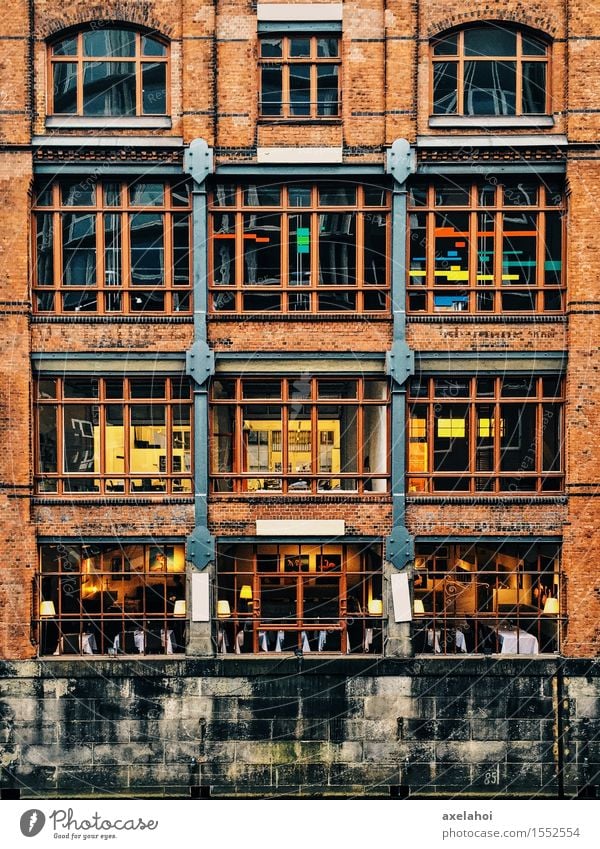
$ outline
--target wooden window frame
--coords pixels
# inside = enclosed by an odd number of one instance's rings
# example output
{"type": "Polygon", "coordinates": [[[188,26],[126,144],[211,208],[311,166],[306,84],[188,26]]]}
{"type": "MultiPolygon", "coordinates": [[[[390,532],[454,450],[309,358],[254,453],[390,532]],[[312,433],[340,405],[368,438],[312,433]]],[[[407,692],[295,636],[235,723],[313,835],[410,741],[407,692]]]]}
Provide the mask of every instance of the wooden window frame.
{"type": "Polygon", "coordinates": [[[390,264],[388,258],[391,254],[391,203],[389,191],[381,187],[386,199],[384,206],[368,206],[365,201],[365,187],[359,184],[351,184],[356,191],[356,204],[350,205],[319,204],[319,190],[324,184],[298,183],[310,189],[311,202],[309,206],[291,206],[289,200],[290,190],[295,187],[291,184],[280,184],[280,203],[275,206],[255,206],[244,204],[244,192],[248,186],[226,187],[234,201],[231,206],[217,206],[215,191],[211,192],[209,200],[209,307],[212,315],[226,316],[236,314],[265,313],[262,309],[250,310],[244,308],[244,296],[265,294],[279,297],[279,307],[270,311],[302,318],[306,315],[331,313],[336,315],[365,314],[390,317],[390,264]],[[355,214],[356,230],[356,269],[354,285],[319,283],[319,215],[340,215],[355,214]],[[271,214],[280,216],[280,284],[263,286],[244,282],[244,216],[249,214],[262,215],[271,214]],[[292,285],[288,257],[289,231],[289,219],[298,215],[309,216],[311,246],[309,276],[310,282],[306,285],[292,285]],[[375,284],[365,283],[365,219],[369,216],[383,216],[385,229],[385,281],[375,284]],[[234,239],[235,248],[235,279],[229,284],[215,284],[214,242],[220,238],[234,239]],[[355,296],[355,308],[343,309],[320,308],[319,298],[329,294],[355,296]],[[215,220],[223,214],[233,219],[233,233],[224,234],[216,230],[215,220]],[[293,295],[305,297],[306,309],[293,309],[293,295]],[[233,309],[219,309],[214,306],[224,297],[233,303],[233,309]],[[371,295],[384,304],[382,309],[369,308],[368,299],[371,295]]]}
{"type": "Polygon", "coordinates": [[[226,555],[224,545],[217,551],[217,591],[215,595],[215,641],[218,654],[252,655],[283,651],[306,651],[308,643],[311,652],[343,654],[382,654],[383,648],[384,615],[369,612],[369,601],[375,598],[381,599],[383,578],[381,545],[364,546],[323,543],[304,544],[293,541],[283,543],[262,543],[232,546],[226,555]],[[305,606],[306,590],[318,588],[320,581],[323,586],[337,587],[334,596],[338,601],[337,615],[327,617],[321,622],[309,615],[305,606]],[[266,614],[262,591],[273,594],[287,587],[295,599],[292,608],[278,619],[266,614]],[[260,557],[267,555],[276,565],[276,570],[260,569],[260,557]],[[230,616],[219,616],[217,601],[228,601],[230,616]],[[239,597],[243,585],[251,587],[252,598],[247,600],[239,597]],[[356,572],[347,568],[350,558],[359,560],[360,567],[356,572]],[[300,567],[288,568],[287,563],[293,559],[302,561],[300,567]],[[369,561],[379,559],[377,568],[369,561]]]}
{"type": "Polygon", "coordinates": [[[409,314],[428,314],[443,315],[452,311],[445,309],[436,309],[435,296],[455,294],[466,306],[465,312],[487,315],[507,315],[564,314],[566,291],[566,257],[567,213],[564,192],[560,189],[560,203],[555,189],[539,180],[532,178],[537,187],[537,204],[507,204],[504,199],[505,192],[518,191],[517,185],[491,177],[484,183],[437,183],[420,186],[426,193],[426,205],[420,205],[411,200],[411,193],[409,189],[407,228],[407,280],[406,309],[409,314]],[[536,262],[535,283],[503,285],[503,216],[516,212],[533,215],[537,218],[536,237],[536,262]],[[468,280],[459,282],[455,285],[436,283],[436,214],[463,213],[469,216],[469,232],[456,235],[467,239],[469,263],[468,280]],[[478,217],[481,213],[493,216],[494,263],[493,280],[484,284],[478,281],[478,217]],[[561,261],[560,282],[556,284],[545,283],[546,220],[549,214],[559,214],[561,221],[561,261]],[[426,216],[425,247],[425,272],[420,272],[417,279],[411,267],[411,248],[416,242],[417,231],[411,224],[411,217],[426,216]],[[451,188],[458,185],[469,190],[469,205],[436,205],[436,190],[451,188]],[[503,304],[502,295],[531,294],[535,300],[535,310],[507,310],[503,304]],[[491,187],[494,191],[494,204],[486,206],[478,202],[479,189],[491,187]],[[546,294],[549,299],[558,295],[560,309],[545,308],[546,294]],[[482,309],[479,296],[492,296],[492,309],[482,309]],[[425,296],[425,309],[416,309],[413,304],[422,300],[425,296]]]}
{"type": "Polygon", "coordinates": [[[62,116],[66,119],[70,118],[132,118],[136,117],[161,118],[171,114],[170,58],[170,46],[167,40],[153,32],[144,32],[127,26],[118,26],[109,29],[131,31],[135,36],[135,48],[133,56],[83,56],[83,36],[90,31],[87,27],[69,35],[62,34],[47,45],[47,71],[48,87],[47,92],[48,114],[54,116],[62,116]],[[83,84],[84,64],[89,63],[112,63],[126,62],[135,64],[136,109],[134,115],[87,115],[83,110],[83,84]],[[62,113],[54,111],[54,67],[62,63],[77,64],[77,112],[62,113]],[[166,66],[165,77],[165,111],[160,113],[156,112],[147,113],[143,111],[143,87],[142,64],[158,62],[166,66]],[[53,51],[54,46],[70,38],[77,38],[77,52],[70,56],[54,56],[53,51]],[[165,48],[165,56],[148,56],[142,53],[142,40],[145,36],[159,43],[165,48]]]}
{"type": "MultiPolygon", "coordinates": [[[[301,379],[302,384],[311,386],[309,394],[301,400],[293,396],[294,378],[275,378],[281,385],[280,397],[264,399],[243,397],[244,384],[256,384],[256,380],[248,378],[225,378],[235,382],[234,398],[216,398],[214,380],[211,389],[211,410],[209,438],[211,492],[216,497],[228,497],[232,494],[279,496],[283,494],[298,497],[314,494],[325,495],[361,494],[367,497],[389,493],[391,466],[389,442],[390,438],[390,392],[386,383],[386,397],[381,399],[368,399],[364,397],[364,389],[367,378],[324,376],[301,379]],[[319,434],[319,407],[332,405],[353,406],[357,411],[357,453],[356,472],[318,472],[320,440],[311,438],[311,471],[268,472],[244,471],[244,408],[267,405],[279,407],[282,436],[289,433],[290,411],[298,405],[310,407],[310,434],[319,434]],[[386,407],[385,425],[387,445],[386,469],[383,473],[365,468],[363,453],[365,425],[365,410],[371,407],[386,407]],[[231,436],[233,449],[232,471],[216,472],[214,468],[216,451],[214,411],[221,407],[234,408],[235,422],[231,436]],[[355,398],[318,398],[318,381],[357,381],[357,393],[355,398]],[[349,490],[320,487],[320,482],[345,481],[355,481],[356,488],[349,490]],[[307,486],[301,489],[290,486],[300,478],[307,486]],[[232,486],[228,491],[219,490],[219,482],[232,486]],[[262,481],[264,486],[253,488],[253,483],[262,481]],[[385,483],[385,490],[377,489],[380,481],[385,483]],[[370,489],[375,484],[376,490],[370,489]]],[[[289,440],[282,437],[282,449],[281,470],[289,468],[289,440]]],[[[385,379],[381,377],[372,380],[385,384],[385,379]]]]}
{"type": "MultiPolygon", "coordinates": [[[[140,179],[107,178],[93,183],[95,192],[95,204],[88,206],[67,204],[62,202],[61,192],[64,186],[76,184],[70,178],[57,178],[44,185],[41,181],[32,208],[32,236],[34,312],[43,315],[57,314],[76,315],[107,315],[117,317],[123,315],[189,315],[192,311],[192,233],[191,190],[186,205],[173,205],[173,195],[178,183],[149,175],[140,179]],[[95,216],[96,283],[88,286],[68,286],[63,283],[63,237],[62,218],[68,214],[87,214],[95,216]],[[162,285],[146,287],[131,284],[131,219],[135,214],[156,213],[162,217],[163,226],[164,281],[162,285]],[[37,277],[37,216],[45,213],[51,216],[53,231],[53,282],[49,285],[40,284],[37,277]],[[105,236],[104,221],[107,215],[119,216],[121,239],[121,283],[116,285],[107,284],[105,272],[105,236]],[[174,279],[174,220],[177,215],[186,215],[188,219],[188,283],[176,285],[174,279]],[[156,205],[130,203],[129,192],[137,183],[159,183],[163,186],[164,203],[156,205]],[[64,310],[63,295],[86,294],[96,293],[96,310],[64,310]],[[131,308],[132,298],[149,293],[164,295],[164,310],[136,310],[131,308]],[[119,206],[106,204],[106,188],[108,184],[120,186],[120,202],[119,206]],[[53,310],[41,309],[36,294],[53,298],[53,310]],[[51,205],[40,205],[36,199],[50,185],[51,205]],[[187,297],[188,305],[186,309],[174,309],[176,295],[187,297]],[[112,308],[110,301],[120,295],[120,309],[112,308]]],[[[83,180],[82,189],[89,190],[89,180],[83,180]]]]}
{"type": "MultiPolygon", "coordinates": [[[[435,380],[440,379],[452,380],[445,375],[423,377],[409,382],[407,397],[406,460],[407,494],[412,495],[431,493],[462,495],[475,494],[485,497],[500,494],[507,496],[540,494],[555,495],[564,491],[565,465],[564,438],[564,379],[558,375],[530,376],[535,383],[535,392],[528,397],[501,395],[503,380],[511,381],[509,376],[488,378],[495,385],[493,395],[477,395],[477,380],[486,378],[464,377],[469,383],[469,393],[465,396],[460,395],[450,398],[435,394],[435,380]],[[461,405],[467,408],[465,438],[468,442],[468,468],[464,471],[434,471],[434,455],[435,425],[450,405],[461,405]],[[501,408],[510,405],[516,407],[533,407],[535,411],[535,441],[528,451],[530,468],[507,471],[500,471],[504,425],[501,416],[501,408]],[[544,429],[547,423],[544,406],[558,405],[560,417],[558,433],[560,469],[556,471],[543,470],[542,450],[544,429]],[[486,406],[492,408],[489,433],[478,435],[492,439],[493,462],[491,469],[477,470],[477,408],[486,406]],[[414,471],[411,462],[411,442],[424,438],[427,471],[414,471]],[[411,425],[415,420],[413,413],[414,408],[426,408],[425,436],[411,434],[411,425]],[[557,379],[560,385],[560,393],[549,395],[543,395],[543,383],[544,379],[557,379]],[[427,385],[427,396],[415,394],[413,387],[419,383],[427,385]],[[465,484],[459,490],[454,483],[458,479],[465,484]],[[450,481],[451,489],[443,489],[444,480],[450,481]],[[529,482],[533,485],[527,489],[523,487],[529,482]]],[[[514,379],[525,376],[515,374],[514,379]]]]}
{"type": "MultiPolygon", "coordinates": [[[[561,547],[559,543],[486,541],[483,537],[477,542],[462,542],[459,537],[439,543],[415,543],[414,598],[423,602],[424,612],[415,614],[412,629],[413,646],[416,652],[431,655],[447,655],[464,658],[470,653],[502,654],[501,628],[515,631],[516,652],[526,654],[527,647],[519,645],[521,633],[531,645],[531,634],[537,639],[540,656],[559,652],[566,619],[564,613],[544,613],[546,598],[558,599],[560,612],[565,610],[565,584],[561,563],[561,547]],[[436,570],[436,552],[442,545],[449,552],[447,567],[442,574],[436,570]],[[517,560],[516,570],[505,569],[500,561],[503,555],[517,560]],[[467,638],[470,645],[463,651],[456,638],[457,629],[467,638]],[[467,554],[472,569],[466,571],[460,567],[461,556],[467,554]]],[[[537,655],[527,653],[529,659],[537,655]]]]}
{"type": "MultiPolygon", "coordinates": [[[[35,385],[37,389],[42,381],[54,380],[55,398],[43,397],[38,389],[35,405],[35,487],[37,494],[49,497],[64,496],[79,498],[109,495],[119,497],[134,495],[145,497],[191,496],[193,491],[194,445],[193,418],[193,402],[190,388],[186,397],[178,398],[172,386],[181,378],[165,377],[165,398],[150,397],[146,398],[131,398],[131,381],[143,379],[142,375],[114,379],[123,379],[122,398],[107,397],[106,382],[112,378],[90,378],[98,381],[97,398],[66,397],[63,390],[65,381],[78,378],[88,379],[90,375],[73,375],[63,377],[40,377],[35,385]],[[99,471],[82,473],[64,471],[65,461],[65,442],[62,411],[65,406],[74,404],[94,406],[98,419],[99,471]],[[156,471],[135,472],[130,470],[130,440],[132,428],[131,409],[139,405],[147,406],[159,405],[165,408],[165,470],[158,467],[156,471]],[[123,472],[107,472],[105,452],[106,406],[121,405],[123,412],[123,472]],[[55,472],[41,472],[39,455],[40,437],[38,412],[45,408],[55,409],[57,455],[55,472]],[[173,409],[179,406],[187,407],[190,411],[189,440],[190,472],[174,472],[173,438],[175,433],[173,421],[173,409]],[[70,481],[90,481],[95,488],[88,490],[72,490],[67,486],[70,481]],[[149,484],[151,489],[144,489],[144,484],[149,484]],[[143,482],[136,489],[136,482],[143,482]]],[[[187,445],[182,450],[187,451],[187,445]]]]}
{"type": "MultiPolygon", "coordinates": [[[[429,61],[430,75],[429,84],[431,111],[430,118],[465,118],[486,117],[495,118],[499,117],[516,118],[527,116],[546,116],[550,114],[552,101],[551,90],[551,78],[552,62],[550,42],[539,34],[506,25],[516,36],[516,51],[514,56],[493,55],[487,56],[466,56],[464,50],[464,38],[467,27],[454,31],[441,33],[430,41],[429,61]],[[487,116],[480,113],[470,113],[464,111],[464,72],[465,62],[515,62],[516,67],[515,82],[515,112],[507,114],[501,113],[493,113],[487,116]],[[523,62],[539,62],[546,65],[545,108],[543,112],[532,113],[523,111],[522,102],[523,62]],[[455,63],[457,73],[456,86],[457,103],[455,112],[434,112],[434,80],[436,63],[455,63]],[[457,35],[457,50],[456,54],[434,56],[435,45],[455,34],[457,35]],[[542,56],[523,54],[521,41],[525,38],[534,38],[545,45],[546,53],[542,56]]],[[[488,22],[483,21],[476,25],[480,27],[488,22]]]]}
{"type": "Polygon", "coordinates": [[[40,545],[34,596],[37,610],[41,601],[53,601],[56,614],[50,617],[35,615],[33,623],[41,656],[77,654],[89,659],[92,655],[119,656],[127,654],[180,654],[184,652],[186,616],[174,616],[174,600],[185,600],[185,548],[183,543],[129,543],[122,540],[111,543],[85,544],[68,542],[40,545]],[[163,568],[151,559],[156,551],[177,550],[178,569],[168,567],[166,553],[163,568]],[[128,558],[134,551],[143,558],[143,569],[133,569],[128,558]],[[44,556],[51,553],[55,559],[55,568],[49,570],[44,564],[44,556]],[[149,640],[140,637],[149,630],[154,633],[154,650],[149,640]],[[78,568],[73,568],[74,561],[78,561],[78,568]],[[168,642],[163,636],[169,632],[168,642]],[[117,646],[114,638],[119,634],[117,646]]]}
{"type": "Polygon", "coordinates": [[[341,118],[342,88],[341,73],[342,69],[341,52],[342,41],[339,33],[326,33],[314,34],[300,32],[289,35],[271,34],[260,34],[259,39],[259,117],[261,121],[287,121],[294,122],[313,121],[326,122],[337,121],[341,118]],[[336,65],[338,69],[338,96],[335,115],[318,115],[318,84],[317,70],[320,65],[336,65]],[[293,115],[291,111],[290,88],[290,69],[297,65],[310,67],[310,99],[308,115],[293,115]],[[282,75],[282,97],[279,115],[268,114],[263,111],[262,82],[262,69],[269,66],[281,67],[282,75]],[[297,57],[290,56],[290,42],[295,39],[307,39],[310,43],[310,57],[297,57]],[[338,43],[338,55],[334,57],[319,57],[317,48],[319,39],[336,40],[338,43]],[[262,57],[261,52],[262,41],[282,40],[282,57],[262,57]]]}

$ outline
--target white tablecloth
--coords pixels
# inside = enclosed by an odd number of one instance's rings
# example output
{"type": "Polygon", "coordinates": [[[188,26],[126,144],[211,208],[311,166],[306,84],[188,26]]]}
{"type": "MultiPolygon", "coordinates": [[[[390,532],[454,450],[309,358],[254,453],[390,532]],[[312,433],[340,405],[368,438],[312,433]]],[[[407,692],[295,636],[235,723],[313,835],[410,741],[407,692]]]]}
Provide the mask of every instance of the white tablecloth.
{"type": "Polygon", "coordinates": [[[518,629],[514,630],[499,628],[498,633],[501,643],[501,654],[527,654],[534,655],[539,653],[539,646],[537,638],[533,635],[525,631],[518,629]]]}
{"type": "MultiPolygon", "coordinates": [[[[145,649],[145,635],[142,629],[136,629],[133,634],[135,648],[139,653],[143,653],[145,649]]],[[[162,628],[160,632],[162,645],[166,650],[166,654],[174,654],[173,650],[172,639],[173,631],[169,629],[165,638],[165,632],[162,628]]],[[[114,650],[118,652],[120,648],[120,634],[117,634],[113,642],[114,650]]]]}
{"type": "MultiPolygon", "coordinates": [[[[434,648],[435,653],[441,653],[441,647],[439,641],[440,631],[438,630],[428,629],[427,636],[428,645],[434,648]]],[[[458,650],[465,653],[467,652],[466,641],[463,632],[457,629],[455,636],[455,643],[458,650]]]]}

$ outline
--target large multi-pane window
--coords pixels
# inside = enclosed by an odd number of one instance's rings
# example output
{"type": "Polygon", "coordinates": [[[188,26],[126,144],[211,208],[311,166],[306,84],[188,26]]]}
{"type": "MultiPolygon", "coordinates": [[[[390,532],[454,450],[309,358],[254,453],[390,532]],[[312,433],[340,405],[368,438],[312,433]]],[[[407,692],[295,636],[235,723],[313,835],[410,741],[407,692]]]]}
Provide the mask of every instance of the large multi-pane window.
{"type": "Polygon", "coordinates": [[[80,544],[66,542],[40,546],[37,582],[37,599],[40,617],[36,620],[41,655],[81,654],[87,656],[98,654],[172,654],[184,651],[186,601],[184,545],[180,544],[130,544],[124,543],[80,544]]]}
{"type": "Polygon", "coordinates": [[[36,312],[121,314],[126,313],[169,313],[190,312],[191,265],[190,260],[190,234],[191,220],[189,186],[185,183],[175,183],[147,177],[137,180],[55,179],[37,186],[33,211],[34,267],[34,303],[36,312]]]}
{"type": "Polygon", "coordinates": [[[350,378],[232,379],[221,377],[212,381],[211,396],[210,471],[213,493],[283,493],[294,494],[344,492],[380,493],[387,491],[389,470],[388,421],[388,387],[386,381],[350,378]]]}
{"type": "Polygon", "coordinates": [[[532,655],[558,651],[560,646],[561,608],[564,609],[559,544],[547,542],[506,542],[488,541],[467,542],[448,540],[438,543],[417,542],[416,549],[414,579],[415,618],[413,624],[413,646],[416,653],[451,654],[462,656],[471,652],[532,655]]]}
{"type": "Polygon", "coordinates": [[[261,653],[290,651],[352,653],[382,652],[382,618],[383,612],[381,547],[376,545],[302,544],[290,542],[283,544],[251,544],[221,545],[217,559],[216,626],[216,646],[219,653],[261,653]]]}
{"type": "Polygon", "coordinates": [[[409,192],[408,229],[409,268],[407,286],[407,309],[413,313],[423,312],[436,313],[463,311],[480,313],[559,312],[564,310],[564,264],[565,206],[562,186],[556,182],[544,183],[527,178],[500,183],[494,178],[479,183],[459,182],[413,185],[409,192]]]}
{"type": "Polygon", "coordinates": [[[41,378],[37,381],[36,420],[37,427],[36,488],[37,493],[172,494],[192,492],[191,390],[188,378],[140,377],[108,377],[66,376],[61,378],[41,378]]]}
{"type": "Polygon", "coordinates": [[[550,111],[549,74],[549,47],[546,41],[529,32],[517,30],[504,22],[480,24],[440,36],[432,42],[432,111],[434,115],[489,116],[543,115],[550,111]]]}
{"type": "Polygon", "coordinates": [[[292,313],[341,312],[380,313],[389,309],[389,193],[381,187],[342,182],[313,185],[305,183],[285,184],[216,185],[211,197],[210,232],[211,250],[209,279],[212,312],[277,312],[292,313]]]}
{"type": "Polygon", "coordinates": [[[340,42],[338,36],[325,36],[294,35],[286,36],[261,37],[260,42],[260,115],[265,118],[305,119],[312,118],[319,119],[337,117],[340,112],[340,86],[339,82],[340,60],[340,42]]]}
{"type": "Polygon", "coordinates": [[[50,74],[50,99],[49,112],[54,115],[98,117],[156,116],[166,115],[168,111],[167,90],[168,46],[158,38],[135,31],[102,26],[66,36],[52,43],[49,48],[50,74]]]}
{"type": "Polygon", "coordinates": [[[409,407],[407,440],[408,452],[407,492],[482,492],[555,492],[563,489],[563,382],[560,376],[509,375],[501,377],[420,377],[411,380],[408,389],[409,407]]]}

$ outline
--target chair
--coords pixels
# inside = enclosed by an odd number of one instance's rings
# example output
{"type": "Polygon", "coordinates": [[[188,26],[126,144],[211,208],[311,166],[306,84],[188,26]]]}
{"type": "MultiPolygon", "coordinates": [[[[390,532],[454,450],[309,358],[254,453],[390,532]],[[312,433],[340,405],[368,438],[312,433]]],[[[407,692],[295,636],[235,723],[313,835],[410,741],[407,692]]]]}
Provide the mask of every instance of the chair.
{"type": "Polygon", "coordinates": [[[161,636],[160,629],[149,629],[145,631],[145,650],[146,654],[165,654],[165,649],[161,636]]]}
{"type": "Polygon", "coordinates": [[[64,634],[62,638],[62,654],[81,654],[81,637],[79,633],[72,633],[70,634],[64,634]]]}

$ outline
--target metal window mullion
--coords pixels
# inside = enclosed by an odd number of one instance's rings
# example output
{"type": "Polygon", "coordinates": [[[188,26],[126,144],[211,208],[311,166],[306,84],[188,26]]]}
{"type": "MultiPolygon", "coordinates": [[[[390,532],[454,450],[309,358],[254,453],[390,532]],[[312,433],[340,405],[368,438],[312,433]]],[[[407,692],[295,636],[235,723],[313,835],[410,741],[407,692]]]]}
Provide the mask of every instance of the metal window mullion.
{"type": "MultiPolygon", "coordinates": [[[[167,483],[166,492],[170,495],[172,491],[173,479],[172,477],[173,473],[172,450],[174,430],[173,429],[173,417],[172,400],[165,400],[165,458],[167,483]]],[[[160,467],[159,469],[159,476],[160,474],[160,467]]]]}
{"type": "Polygon", "coordinates": [[[102,209],[96,212],[96,276],[95,287],[97,294],[97,313],[105,313],[105,308],[105,233],[104,229],[105,219],[105,214],[102,209]]]}
{"type": "MultiPolygon", "coordinates": [[[[311,232],[310,236],[311,248],[310,261],[311,273],[310,295],[311,311],[315,313],[319,312],[319,291],[320,287],[319,280],[319,263],[320,245],[319,220],[320,212],[314,208],[314,203],[313,208],[310,212],[310,226],[311,232]]],[[[312,186],[312,192],[316,193],[316,187],[312,186]]]]}
{"type": "MultiPolygon", "coordinates": [[[[319,457],[320,439],[319,426],[319,415],[318,417],[319,408],[316,401],[310,400],[310,407],[311,431],[312,432],[311,445],[311,474],[319,474],[320,472],[318,459],[319,457]]],[[[318,479],[311,479],[311,492],[318,492],[318,479]]]]}
{"type": "Polygon", "coordinates": [[[468,444],[467,448],[468,452],[469,484],[469,492],[473,493],[477,491],[477,483],[479,480],[476,459],[477,433],[476,405],[473,393],[474,381],[470,380],[470,396],[468,401],[467,418],[469,431],[468,434],[468,444]]]}
{"type": "Polygon", "coordinates": [[[287,404],[282,397],[280,411],[281,409],[280,418],[281,422],[282,438],[281,442],[282,448],[282,488],[281,490],[282,494],[286,494],[288,490],[289,475],[288,471],[289,461],[288,443],[289,435],[289,412],[287,404]]]}
{"type": "Polygon", "coordinates": [[[142,109],[143,95],[141,48],[141,34],[138,32],[135,33],[135,55],[134,60],[135,64],[136,84],[136,115],[141,116],[144,114],[142,109]]]}
{"type": "Polygon", "coordinates": [[[235,217],[234,232],[234,257],[235,265],[234,278],[237,306],[237,312],[242,312],[243,310],[244,273],[244,213],[239,208],[233,213],[235,217]]]}
{"type": "Polygon", "coordinates": [[[432,314],[434,310],[435,265],[436,246],[436,237],[435,233],[436,223],[436,213],[431,209],[426,211],[426,280],[427,312],[432,314]]]}
{"type": "Polygon", "coordinates": [[[234,454],[233,458],[234,492],[242,492],[246,480],[239,475],[243,474],[243,460],[244,456],[243,451],[243,411],[244,413],[243,401],[241,397],[241,380],[237,380],[238,385],[237,400],[234,413],[234,423],[233,446],[234,454]]]}
{"type": "Polygon", "coordinates": [[[77,55],[75,60],[77,64],[76,91],[77,112],[75,113],[79,116],[83,116],[83,97],[84,75],[83,39],[83,33],[80,32],[77,37],[77,55]]]}
{"type": "MultiPolygon", "coordinates": [[[[317,118],[317,114],[318,110],[317,105],[317,88],[318,84],[317,67],[313,58],[310,64],[310,80],[309,85],[310,87],[309,92],[310,104],[309,109],[311,118],[317,118]]],[[[315,49],[316,39],[311,39],[311,45],[312,47],[311,52],[315,49]]]]}
{"type": "Polygon", "coordinates": [[[471,208],[469,211],[469,247],[468,245],[469,268],[467,282],[467,294],[469,310],[472,313],[476,311],[478,258],[478,218],[479,212],[477,208],[473,208],[471,199],[471,208]]]}
{"type": "Polygon", "coordinates": [[[516,71],[515,114],[518,116],[525,114],[523,108],[523,86],[522,82],[523,65],[522,42],[522,35],[519,31],[516,35],[516,71]]]}
{"type": "Polygon", "coordinates": [[[462,30],[458,33],[457,46],[457,63],[456,85],[457,93],[457,106],[456,113],[458,117],[464,115],[464,30],[462,30]]]}
{"type": "Polygon", "coordinates": [[[123,414],[124,436],[124,474],[126,477],[126,488],[127,493],[131,491],[131,479],[132,475],[130,459],[131,421],[131,404],[129,394],[129,380],[126,378],[123,396],[123,414]]]}
{"type": "Polygon", "coordinates": [[[290,66],[288,61],[281,61],[281,67],[282,71],[281,78],[282,91],[281,118],[289,118],[291,114],[290,103],[290,66]]]}
{"type": "Polygon", "coordinates": [[[501,491],[500,482],[501,484],[501,458],[502,436],[502,405],[497,393],[498,384],[495,379],[495,386],[496,390],[493,402],[493,431],[494,481],[494,491],[497,492],[501,491]]]}
{"type": "Polygon", "coordinates": [[[365,250],[364,227],[364,219],[365,213],[362,207],[362,198],[360,194],[358,198],[359,202],[358,208],[350,213],[356,216],[355,238],[356,244],[355,248],[356,254],[355,266],[356,270],[355,285],[354,289],[357,296],[356,312],[364,312],[365,270],[364,256],[365,250]]]}

